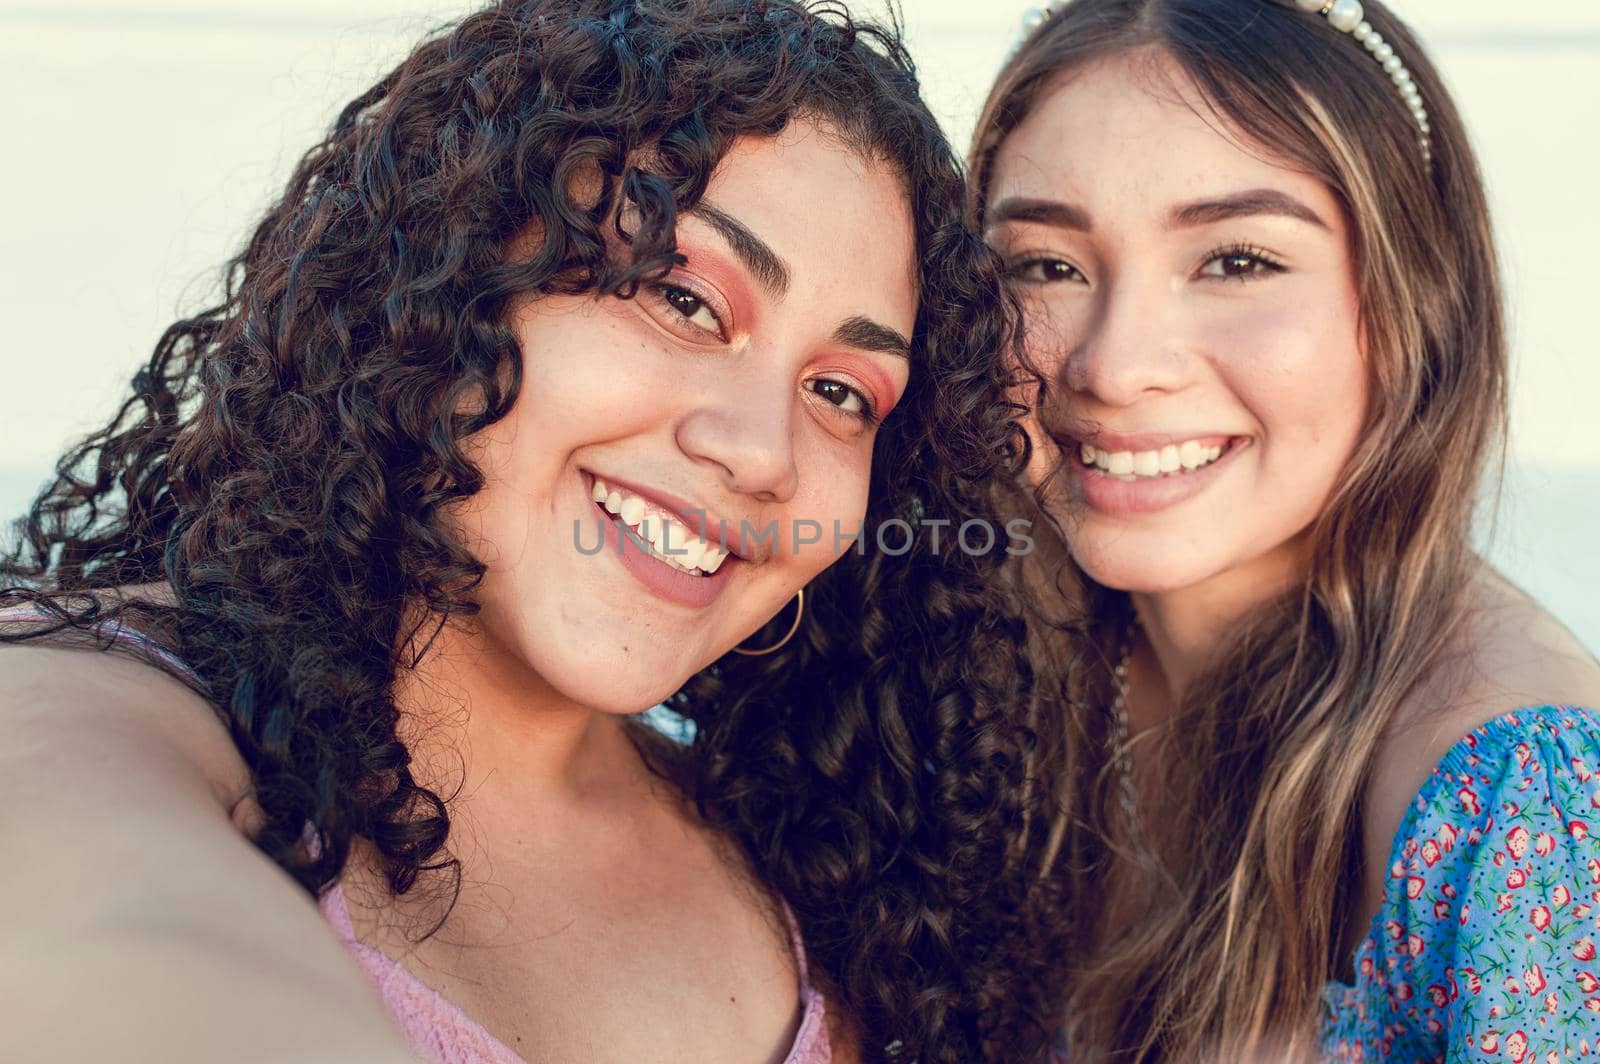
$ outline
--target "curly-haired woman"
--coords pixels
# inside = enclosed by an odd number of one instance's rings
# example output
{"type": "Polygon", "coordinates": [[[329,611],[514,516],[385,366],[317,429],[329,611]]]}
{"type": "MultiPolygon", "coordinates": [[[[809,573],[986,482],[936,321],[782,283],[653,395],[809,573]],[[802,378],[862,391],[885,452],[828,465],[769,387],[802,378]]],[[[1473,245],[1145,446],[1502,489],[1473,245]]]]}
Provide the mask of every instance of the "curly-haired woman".
{"type": "Polygon", "coordinates": [[[1600,1051],[1600,839],[1600,780],[1600,668],[1568,632],[1473,553],[1469,535],[1480,489],[1504,435],[1507,359],[1496,258],[1479,171],[1456,107],[1416,39],[1382,2],[1346,0],[1071,0],[1043,19],[1002,71],[976,135],[975,202],[1030,314],[1026,347],[1046,380],[1032,425],[1038,447],[1029,475],[1055,525],[1033,531],[1040,550],[1020,561],[1035,586],[1066,589],[1064,700],[1065,737],[1044,737],[1067,781],[1056,883],[1066,891],[1066,1047],[1073,1060],[1563,1060],[1600,1051]]]}
{"type": "Polygon", "coordinates": [[[996,357],[1012,337],[999,267],[964,222],[962,179],[893,34],[787,0],[534,0],[491,7],[428,41],[341,114],[232,264],[224,301],[166,331],[117,419],[64,458],[5,560],[7,617],[0,768],[6,911],[26,915],[5,937],[6,1042],[30,1059],[389,1060],[404,1052],[349,959],[355,956],[417,1053],[436,1061],[754,1061],[1023,1059],[1044,1039],[1029,996],[1051,969],[1025,925],[1023,854],[1006,842],[1032,793],[1020,774],[1029,731],[1008,716],[1024,682],[1014,617],[991,579],[1003,552],[866,550],[879,522],[985,517],[990,479],[1023,453],[996,357]],[[682,748],[633,716],[665,698],[698,729],[682,748]]]}

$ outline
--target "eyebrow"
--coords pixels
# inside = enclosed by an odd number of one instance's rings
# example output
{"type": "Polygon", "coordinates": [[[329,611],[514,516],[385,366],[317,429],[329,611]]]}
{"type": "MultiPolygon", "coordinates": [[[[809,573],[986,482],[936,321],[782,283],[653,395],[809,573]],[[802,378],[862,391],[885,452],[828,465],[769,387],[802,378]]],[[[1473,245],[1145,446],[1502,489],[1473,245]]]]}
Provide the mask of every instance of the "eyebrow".
{"type": "Polygon", "coordinates": [[[791,275],[787,263],[765,242],[741,222],[703,200],[688,212],[703,219],[722,236],[736,256],[763,287],[776,297],[782,297],[789,290],[791,275]]]}
{"type": "Polygon", "coordinates": [[[1292,196],[1276,190],[1263,188],[1244,191],[1213,199],[1202,200],[1178,206],[1170,213],[1169,224],[1173,227],[1193,227],[1241,217],[1261,215],[1275,215],[1295,219],[1323,229],[1329,228],[1317,213],[1292,196]]]}
{"type": "MultiPolygon", "coordinates": [[[[1172,228],[1189,228],[1242,217],[1265,215],[1284,216],[1326,229],[1327,225],[1317,213],[1290,195],[1275,189],[1254,189],[1180,205],[1170,212],[1168,225],[1172,228]]],[[[1056,201],[1011,196],[985,214],[984,229],[1009,221],[1039,224],[1087,233],[1092,231],[1092,220],[1087,211],[1075,205],[1056,201]]]]}
{"type": "MultiPolygon", "coordinates": [[[[788,265],[770,246],[740,221],[703,200],[688,212],[706,220],[727,242],[734,253],[764,288],[777,297],[782,297],[789,289],[791,277],[788,265]]],[[[867,351],[886,353],[910,360],[911,348],[909,340],[897,330],[862,316],[855,316],[841,323],[832,336],[835,342],[867,351]]]]}
{"type": "Polygon", "coordinates": [[[849,319],[840,325],[833,335],[836,342],[863,350],[885,353],[911,360],[911,347],[909,341],[898,330],[858,315],[849,319]]]}
{"type": "Polygon", "coordinates": [[[982,224],[985,230],[1008,221],[1028,222],[1084,232],[1091,232],[1092,226],[1088,212],[1077,206],[1056,201],[1019,197],[1008,197],[986,213],[982,224]]]}

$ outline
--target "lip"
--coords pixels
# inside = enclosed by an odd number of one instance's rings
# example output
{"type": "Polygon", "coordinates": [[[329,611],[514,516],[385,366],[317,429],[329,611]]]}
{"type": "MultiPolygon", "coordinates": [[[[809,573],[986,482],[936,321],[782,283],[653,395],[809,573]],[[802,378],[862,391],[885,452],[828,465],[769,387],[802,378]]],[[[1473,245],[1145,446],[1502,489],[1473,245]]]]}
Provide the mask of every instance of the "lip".
{"type": "Polygon", "coordinates": [[[600,505],[588,500],[599,516],[603,535],[603,553],[616,557],[623,569],[630,573],[645,589],[664,600],[690,608],[703,609],[713,604],[727,586],[736,567],[746,563],[731,553],[712,575],[693,576],[676,569],[650,554],[632,538],[624,533],[620,519],[608,513],[600,505]]]}
{"type": "Polygon", "coordinates": [[[1077,455],[1078,445],[1074,442],[1065,463],[1076,494],[1094,511],[1111,516],[1130,516],[1155,513],[1183,503],[1206,489],[1242,453],[1252,448],[1253,442],[1249,437],[1205,436],[1165,437],[1165,442],[1152,446],[1144,441],[1158,437],[1117,437],[1103,434],[1096,440],[1084,441],[1095,447],[1110,450],[1153,450],[1175,442],[1212,439],[1226,445],[1226,450],[1218,460],[1198,470],[1171,476],[1145,478],[1129,481],[1117,479],[1099,469],[1085,466],[1077,455]],[[1124,440],[1139,440],[1139,446],[1123,446],[1124,440]]]}
{"type": "Polygon", "coordinates": [[[1193,441],[1203,446],[1221,446],[1246,438],[1227,433],[1207,430],[1121,434],[1086,426],[1082,431],[1058,437],[1062,444],[1087,444],[1097,449],[1113,453],[1123,451],[1135,452],[1159,450],[1165,447],[1193,441]]]}
{"type": "Polygon", "coordinates": [[[670,515],[701,538],[728,550],[731,556],[747,561],[758,561],[756,547],[743,534],[740,526],[707,507],[697,506],[673,495],[639,486],[626,480],[583,470],[586,489],[591,488],[596,477],[607,485],[642,498],[670,515]]]}

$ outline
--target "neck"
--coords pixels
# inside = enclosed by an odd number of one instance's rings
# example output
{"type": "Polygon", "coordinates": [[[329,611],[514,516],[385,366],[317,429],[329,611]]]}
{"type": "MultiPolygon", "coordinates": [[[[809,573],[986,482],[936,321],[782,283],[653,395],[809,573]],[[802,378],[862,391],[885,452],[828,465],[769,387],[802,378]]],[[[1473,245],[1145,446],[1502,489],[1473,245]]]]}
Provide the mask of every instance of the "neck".
{"type": "Polygon", "coordinates": [[[1158,703],[1165,708],[1152,716],[1166,717],[1180,705],[1191,682],[1210,665],[1221,643],[1255,610],[1290,590],[1302,576],[1305,564],[1303,545],[1296,542],[1189,586],[1166,591],[1129,593],[1150,653],[1137,655],[1140,679],[1154,687],[1158,699],[1141,699],[1142,704],[1158,703]]]}
{"type": "Polygon", "coordinates": [[[574,702],[555,690],[514,653],[476,629],[451,625],[440,632],[418,668],[399,674],[395,697],[400,713],[400,738],[412,753],[416,778],[445,797],[458,793],[476,821],[502,810],[525,817],[529,810],[571,808],[637,765],[620,717],[574,702]]]}

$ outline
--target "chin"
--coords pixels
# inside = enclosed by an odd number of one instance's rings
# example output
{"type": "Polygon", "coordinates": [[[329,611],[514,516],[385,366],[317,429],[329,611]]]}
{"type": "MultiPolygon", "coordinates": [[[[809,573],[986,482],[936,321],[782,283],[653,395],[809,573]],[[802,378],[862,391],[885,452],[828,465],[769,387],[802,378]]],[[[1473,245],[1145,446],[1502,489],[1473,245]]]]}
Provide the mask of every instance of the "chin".
{"type": "Polygon", "coordinates": [[[504,682],[529,684],[528,697],[538,701],[553,701],[600,712],[621,715],[635,714],[654,706],[686,682],[692,651],[667,645],[661,633],[645,628],[630,632],[624,623],[591,624],[568,617],[566,624],[531,624],[524,620],[517,635],[503,644],[516,663],[511,667],[522,674],[520,681],[506,677],[504,682]]]}
{"type": "Polygon", "coordinates": [[[599,713],[623,716],[639,713],[658,704],[678,690],[688,677],[670,686],[664,686],[658,682],[645,685],[617,684],[614,679],[609,682],[602,676],[597,683],[595,677],[555,677],[551,685],[570,701],[599,713]]]}
{"type": "Polygon", "coordinates": [[[1080,569],[1098,584],[1109,589],[1135,594],[1166,594],[1199,584],[1217,571],[1199,560],[1176,557],[1169,552],[1130,550],[1125,542],[1097,550],[1095,546],[1070,546],[1072,557],[1080,569]]]}
{"type": "Polygon", "coordinates": [[[504,595],[485,605],[480,617],[486,645],[507,658],[503,684],[526,685],[527,697],[536,702],[548,701],[616,715],[627,715],[645,711],[676,691],[698,668],[703,654],[697,632],[673,631],[669,625],[636,609],[634,617],[603,602],[601,591],[551,598],[531,589],[518,600],[504,595]]]}
{"type": "Polygon", "coordinates": [[[630,715],[644,711],[661,702],[682,687],[692,674],[678,676],[682,662],[646,663],[635,657],[625,657],[620,660],[597,659],[591,655],[580,657],[577,666],[557,667],[542,672],[546,681],[568,700],[598,712],[617,715],[630,715]]]}

